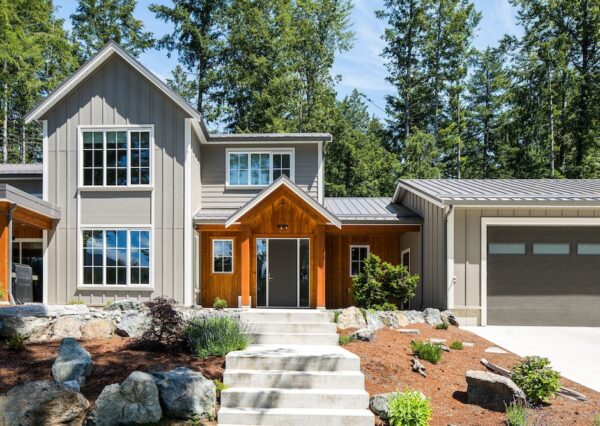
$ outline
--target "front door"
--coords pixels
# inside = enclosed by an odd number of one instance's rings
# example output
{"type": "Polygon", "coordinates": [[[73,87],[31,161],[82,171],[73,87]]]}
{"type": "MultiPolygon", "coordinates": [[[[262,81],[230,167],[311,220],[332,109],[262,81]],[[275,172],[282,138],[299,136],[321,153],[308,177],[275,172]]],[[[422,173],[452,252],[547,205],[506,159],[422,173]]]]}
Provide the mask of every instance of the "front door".
{"type": "Polygon", "coordinates": [[[298,307],[298,243],[296,239],[270,239],[268,247],[268,306],[275,307],[298,307]]]}

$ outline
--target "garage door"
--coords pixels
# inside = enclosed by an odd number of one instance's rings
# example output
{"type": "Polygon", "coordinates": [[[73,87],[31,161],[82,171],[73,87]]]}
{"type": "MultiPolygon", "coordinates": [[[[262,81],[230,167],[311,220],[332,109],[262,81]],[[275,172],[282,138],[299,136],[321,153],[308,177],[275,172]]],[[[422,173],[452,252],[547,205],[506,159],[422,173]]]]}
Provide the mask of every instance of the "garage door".
{"type": "Polygon", "coordinates": [[[575,326],[600,326],[600,228],[582,227],[518,227],[497,226],[488,228],[487,284],[488,325],[534,325],[575,326]]]}

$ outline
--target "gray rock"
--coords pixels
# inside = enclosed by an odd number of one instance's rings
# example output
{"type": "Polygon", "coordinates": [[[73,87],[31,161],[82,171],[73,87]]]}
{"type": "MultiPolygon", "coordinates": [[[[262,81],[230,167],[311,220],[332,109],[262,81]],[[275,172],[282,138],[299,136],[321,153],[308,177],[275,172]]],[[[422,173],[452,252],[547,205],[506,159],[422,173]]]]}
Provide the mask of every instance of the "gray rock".
{"type": "Polygon", "coordinates": [[[64,382],[74,380],[81,386],[85,383],[85,379],[91,374],[92,368],[92,362],[91,355],[75,340],[71,338],[65,338],[61,343],[58,355],[52,367],[52,376],[55,381],[60,382],[64,382]]]}
{"type": "Polygon", "coordinates": [[[424,323],[425,321],[424,317],[423,312],[417,311],[411,310],[413,311],[403,311],[403,313],[411,324],[418,323],[424,323]]]}
{"type": "Polygon", "coordinates": [[[52,381],[37,381],[33,382],[25,382],[10,389],[4,394],[0,394],[0,426],[68,425],[76,426],[83,423],[89,403],[81,394],[69,388],[63,384],[52,381]]]}
{"type": "Polygon", "coordinates": [[[0,318],[13,317],[56,317],[70,315],[84,314],[89,313],[89,309],[85,304],[63,305],[46,305],[39,303],[34,304],[18,305],[15,306],[3,307],[0,311],[0,318]]]}
{"type": "Polygon", "coordinates": [[[489,347],[483,351],[487,353],[500,354],[505,354],[509,353],[507,351],[503,349],[498,347],[492,346],[493,347],[489,347]]]}
{"type": "Polygon", "coordinates": [[[430,308],[426,308],[423,312],[424,318],[426,323],[434,326],[443,322],[442,319],[440,311],[438,309],[430,308]]]}
{"type": "Polygon", "coordinates": [[[197,418],[206,419],[215,417],[216,397],[216,390],[215,385],[212,380],[207,379],[200,373],[185,367],[180,367],[168,372],[151,372],[159,391],[160,402],[165,414],[169,417],[177,419],[186,419],[197,418]]]}
{"type": "Polygon", "coordinates": [[[446,339],[438,338],[430,338],[429,341],[432,344],[444,344],[446,341],[446,339]]]}
{"type": "Polygon", "coordinates": [[[377,312],[366,311],[366,315],[367,327],[373,330],[378,330],[384,328],[385,325],[379,316],[377,312]]]}
{"type": "Polygon", "coordinates": [[[353,307],[349,307],[341,311],[337,319],[337,324],[338,328],[343,329],[353,328],[360,329],[367,327],[367,323],[360,309],[353,307]]]}
{"type": "Polygon", "coordinates": [[[135,371],[121,384],[113,384],[105,387],[96,401],[93,415],[96,426],[110,426],[120,424],[143,424],[159,422],[162,416],[162,410],[160,405],[158,389],[152,376],[146,373],[135,371]]]}
{"type": "Polygon", "coordinates": [[[369,403],[369,407],[372,412],[381,418],[381,420],[385,421],[389,420],[389,399],[395,393],[382,393],[371,397],[369,403]]]}
{"type": "Polygon", "coordinates": [[[79,339],[82,337],[81,330],[83,323],[75,317],[71,316],[64,316],[56,319],[52,327],[52,339],[61,339],[70,337],[75,339],[79,339]]]}
{"type": "MultiPolygon", "coordinates": [[[[2,325],[0,329],[0,336],[7,338],[12,336],[18,334],[26,338],[31,342],[37,342],[49,340],[51,331],[51,323],[48,318],[30,317],[7,317],[2,320],[2,325]]],[[[9,308],[1,308],[0,312],[4,310],[9,308]]]]}
{"type": "Polygon", "coordinates": [[[446,310],[441,312],[441,317],[444,322],[450,324],[454,326],[459,327],[459,323],[455,316],[453,312],[449,310],[446,310]]]}
{"type": "Polygon", "coordinates": [[[104,309],[110,311],[121,311],[138,310],[143,307],[143,303],[135,299],[126,299],[128,300],[114,301],[104,309]]]}
{"type": "Polygon", "coordinates": [[[474,347],[474,343],[470,342],[462,342],[464,348],[465,347],[474,347]]]}
{"type": "Polygon", "coordinates": [[[104,319],[101,318],[88,321],[81,329],[81,334],[84,339],[109,338],[111,337],[116,328],[114,321],[111,319],[104,319]]]}
{"type": "Polygon", "coordinates": [[[80,392],[80,387],[79,383],[75,380],[70,380],[68,381],[62,382],[63,385],[68,388],[77,392],[80,392]]]}
{"type": "Polygon", "coordinates": [[[117,326],[117,334],[126,337],[130,337],[137,338],[141,337],[148,322],[148,318],[144,312],[136,311],[131,312],[127,313],[122,317],[121,322],[117,326]]]}
{"type": "Polygon", "coordinates": [[[378,311],[377,314],[385,326],[397,329],[409,325],[409,320],[403,312],[399,311],[378,311]]]}
{"type": "Polygon", "coordinates": [[[415,335],[419,335],[420,334],[420,330],[416,329],[398,329],[397,331],[403,334],[415,335]]]}
{"type": "Polygon", "coordinates": [[[504,411],[506,406],[514,402],[524,404],[526,401],[524,393],[511,379],[491,372],[470,370],[466,372],[466,380],[468,385],[467,392],[467,399],[469,404],[475,404],[485,408],[497,411],[504,411]]]}
{"type": "Polygon", "coordinates": [[[363,328],[352,333],[352,337],[356,339],[356,340],[365,341],[371,341],[374,337],[374,329],[370,328],[363,328]]]}

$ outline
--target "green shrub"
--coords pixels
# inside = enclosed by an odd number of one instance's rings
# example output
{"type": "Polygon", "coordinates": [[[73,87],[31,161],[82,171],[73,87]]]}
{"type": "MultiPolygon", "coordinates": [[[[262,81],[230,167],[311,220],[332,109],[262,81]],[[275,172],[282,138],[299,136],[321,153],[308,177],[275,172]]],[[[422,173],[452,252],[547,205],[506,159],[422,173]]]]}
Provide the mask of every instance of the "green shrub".
{"type": "Polygon", "coordinates": [[[217,379],[214,379],[213,382],[215,386],[216,392],[216,397],[220,400],[221,392],[227,389],[229,387],[228,386],[224,384],[224,383],[217,379]]]}
{"type": "Polygon", "coordinates": [[[394,310],[404,305],[409,299],[415,295],[415,289],[419,280],[419,276],[410,274],[405,266],[399,265],[395,266],[387,262],[383,262],[378,256],[371,254],[364,260],[362,272],[353,278],[353,284],[349,291],[356,306],[360,308],[372,308],[380,310],[394,310]]]}
{"type": "Polygon", "coordinates": [[[336,324],[338,323],[339,317],[341,314],[341,312],[339,311],[335,311],[333,315],[333,319],[336,324]]]}
{"type": "Polygon", "coordinates": [[[434,327],[438,330],[447,330],[449,327],[448,323],[444,322],[438,324],[434,327]]]}
{"type": "Polygon", "coordinates": [[[417,391],[407,391],[400,393],[396,393],[389,398],[389,422],[391,426],[428,426],[432,416],[432,410],[428,399],[421,393],[417,391]]]}
{"type": "Polygon", "coordinates": [[[213,304],[213,308],[219,310],[221,310],[227,308],[228,305],[226,300],[219,297],[216,297],[213,304]]]}
{"type": "Polygon", "coordinates": [[[350,343],[356,341],[356,337],[352,335],[340,335],[339,338],[339,345],[342,346],[350,343]]]}
{"type": "Polygon", "coordinates": [[[18,333],[16,333],[8,339],[7,343],[7,348],[10,350],[20,352],[25,350],[26,349],[25,342],[27,338],[18,333]]]}
{"type": "Polygon", "coordinates": [[[72,299],[67,302],[67,305],[76,305],[85,304],[85,302],[81,300],[76,299],[72,299]]]}
{"type": "Polygon", "coordinates": [[[522,362],[513,368],[511,378],[518,387],[522,389],[529,400],[534,403],[547,403],[556,393],[560,389],[559,380],[560,374],[549,366],[550,361],[546,358],[535,356],[531,356],[525,358],[522,362]]]}
{"type": "Polygon", "coordinates": [[[508,426],[527,426],[528,423],[527,420],[528,415],[526,407],[524,405],[517,403],[512,403],[506,407],[506,412],[505,410],[506,417],[506,421],[508,426]]]}
{"type": "Polygon", "coordinates": [[[449,347],[454,350],[463,350],[464,348],[464,347],[463,343],[459,341],[456,341],[452,343],[451,344],[449,347]]]}
{"type": "Polygon", "coordinates": [[[428,342],[424,342],[417,340],[413,340],[411,343],[411,348],[414,354],[419,358],[430,362],[433,364],[437,364],[440,360],[442,355],[442,351],[441,346],[436,344],[432,344],[428,342]]]}
{"type": "Polygon", "coordinates": [[[199,318],[193,319],[187,324],[184,330],[184,337],[191,351],[199,358],[204,359],[213,356],[223,356],[232,351],[245,349],[252,342],[252,338],[247,329],[243,324],[231,318],[223,317],[214,317],[206,319],[199,318]]]}
{"type": "Polygon", "coordinates": [[[5,293],[3,289],[1,287],[0,290],[0,300],[3,300],[5,295],[5,293]]]}

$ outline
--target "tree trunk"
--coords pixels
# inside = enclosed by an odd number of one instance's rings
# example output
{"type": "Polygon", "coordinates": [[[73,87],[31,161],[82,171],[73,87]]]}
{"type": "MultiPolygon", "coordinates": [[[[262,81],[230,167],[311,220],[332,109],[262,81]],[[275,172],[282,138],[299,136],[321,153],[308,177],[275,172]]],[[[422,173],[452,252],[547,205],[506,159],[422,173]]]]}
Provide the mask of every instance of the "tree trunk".
{"type": "Polygon", "coordinates": [[[550,177],[554,179],[555,169],[555,161],[554,148],[555,144],[554,133],[554,114],[553,105],[552,84],[551,80],[552,76],[551,68],[549,65],[548,70],[548,79],[549,101],[549,106],[550,114],[549,112],[550,126],[550,154],[549,158],[550,166],[550,177]]]}
{"type": "Polygon", "coordinates": [[[8,86],[5,82],[3,93],[4,97],[3,102],[3,143],[2,147],[3,157],[3,162],[5,165],[8,161],[8,86]]]}
{"type": "Polygon", "coordinates": [[[24,122],[22,123],[21,132],[21,163],[25,164],[27,163],[26,158],[26,126],[24,122]]]}

